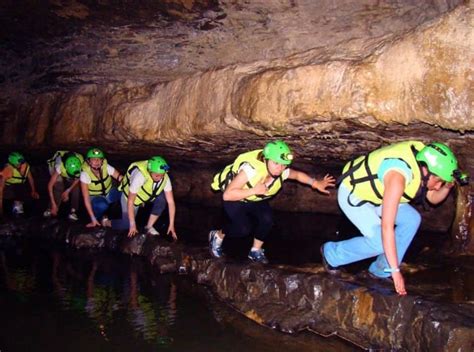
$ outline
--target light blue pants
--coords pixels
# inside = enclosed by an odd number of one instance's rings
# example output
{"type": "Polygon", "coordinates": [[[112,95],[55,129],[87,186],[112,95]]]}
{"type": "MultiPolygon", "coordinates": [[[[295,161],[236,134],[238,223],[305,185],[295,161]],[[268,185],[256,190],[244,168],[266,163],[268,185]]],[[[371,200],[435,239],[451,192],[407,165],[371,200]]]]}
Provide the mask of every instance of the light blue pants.
{"type": "MultiPolygon", "coordinates": [[[[388,277],[392,274],[383,272],[384,268],[389,268],[383,249],[381,229],[381,220],[382,206],[377,206],[367,203],[358,207],[352,206],[348,203],[348,198],[350,191],[345,185],[341,184],[338,191],[338,202],[341,209],[353,224],[359,229],[363,236],[355,237],[344,241],[336,242],[327,242],[324,246],[324,255],[328,263],[332,266],[336,267],[372,257],[377,256],[376,260],[370,265],[369,270],[371,273],[379,277],[388,277]]],[[[398,259],[400,264],[421,223],[421,217],[417,210],[408,204],[404,203],[399,205],[395,222],[395,237],[398,259]]],[[[352,195],[350,199],[353,204],[357,204],[360,200],[352,195]]]]}

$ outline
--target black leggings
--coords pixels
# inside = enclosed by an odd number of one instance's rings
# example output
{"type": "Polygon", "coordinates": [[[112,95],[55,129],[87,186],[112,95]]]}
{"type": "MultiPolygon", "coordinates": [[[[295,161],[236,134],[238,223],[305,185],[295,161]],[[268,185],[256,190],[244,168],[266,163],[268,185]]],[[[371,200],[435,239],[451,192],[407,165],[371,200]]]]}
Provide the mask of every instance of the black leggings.
{"type": "Polygon", "coordinates": [[[273,224],[273,214],[270,206],[267,200],[255,202],[229,201],[224,201],[223,206],[229,221],[223,228],[223,232],[226,236],[233,237],[245,237],[253,234],[254,238],[263,242],[269,233],[273,224]]]}

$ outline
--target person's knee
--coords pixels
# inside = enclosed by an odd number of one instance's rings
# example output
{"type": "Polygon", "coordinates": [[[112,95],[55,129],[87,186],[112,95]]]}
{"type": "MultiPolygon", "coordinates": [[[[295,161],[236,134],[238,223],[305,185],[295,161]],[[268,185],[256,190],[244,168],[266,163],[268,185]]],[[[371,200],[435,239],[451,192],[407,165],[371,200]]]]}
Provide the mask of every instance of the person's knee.
{"type": "Polygon", "coordinates": [[[251,233],[251,226],[248,224],[239,224],[239,225],[234,227],[235,231],[234,233],[236,237],[245,237],[250,235],[251,233]]]}
{"type": "Polygon", "coordinates": [[[108,203],[105,199],[95,199],[93,202],[93,207],[97,212],[101,212],[101,213],[105,212],[108,208],[109,204],[108,203]]]}
{"type": "Polygon", "coordinates": [[[151,212],[151,214],[158,216],[160,216],[166,208],[167,204],[166,200],[161,198],[158,198],[154,201],[153,206],[151,212]]]}
{"type": "Polygon", "coordinates": [[[271,228],[273,225],[273,218],[271,214],[266,214],[262,216],[259,219],[260,226],[259,227],[267,228],[271,228]]]}

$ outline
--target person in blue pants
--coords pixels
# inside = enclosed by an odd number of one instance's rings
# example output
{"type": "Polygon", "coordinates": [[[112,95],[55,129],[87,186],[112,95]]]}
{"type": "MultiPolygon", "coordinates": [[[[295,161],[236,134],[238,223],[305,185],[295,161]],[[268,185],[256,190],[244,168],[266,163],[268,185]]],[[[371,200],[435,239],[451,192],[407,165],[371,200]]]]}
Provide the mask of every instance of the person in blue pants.
{"type": "Polygon", "coordinates": [[[403,141],[376,150],[366,155],[358,157],[346,164],[339,179],[338,200],[339,206],[352,223],[358,228],[362,235],[344,241],[324,243],[321,247],[322,261],[327,272],[337,275],[340,266],[376,256],[369,268],[369,274],[376,278],[392,278],[396,292],[401,295],[406,295],[405,281],[399,267],[404,256],[421,223],[421,217],[417,210],[408,203],[418,199],[433,205],[443,202],[450,192],[460,174],[456,157],[447,145],[435,142],[426,145],[418,141],[403,141]]]}
{"type": "Polygon", "coordinates": [[[82,170],[80,176],[80,181],[84,204],[91,221],[85,226],[90,227],[101,226],[108,220],[105,214],[111,204],[119,200],[121,194],[113,184],[113,179],[120,182],[123,177],[117,169],[109,165],[102,150],[98,148],[91,148],[87,151],[86,160],[82,165],[82,170]]]}

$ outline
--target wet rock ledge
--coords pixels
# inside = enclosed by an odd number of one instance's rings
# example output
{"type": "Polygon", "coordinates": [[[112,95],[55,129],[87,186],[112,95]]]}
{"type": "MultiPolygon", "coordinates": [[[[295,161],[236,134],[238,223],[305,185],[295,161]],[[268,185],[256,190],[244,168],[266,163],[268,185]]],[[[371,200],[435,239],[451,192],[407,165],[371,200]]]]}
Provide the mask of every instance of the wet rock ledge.
{"type": "Polygon", "coordinates": [[[199,283],[210,287],[219,299],[229,304],[236,310],[259,324],[287,333],[296,333],[305,329],[324,336],[337,335],[363,348],[397,351],[472,351],[474,346],[474,305],[467,304],[440,303],[418,294],[400,297],[393,293],[390,284],[376,283],[360,276],[344,275],[336,279],[327,275],[319,264],[308,267],[279,266],[237,262],[225,259],[217,260],[210,257],[206,248],[198,248],[170,242],[160,237],[153,237],[141,234],[129,240],[123,233],[102,229],[85,229],[84,225],[54,219],[45,221],[39,218],[16,219],[0,225],[0,244],[14,242],[22,237],[53,240],[66,243],[76,248],[86,248],[105,249],[135,255],[145,256],[151,265],[160,272],[178,272],[189,275],[199,283]]]}

